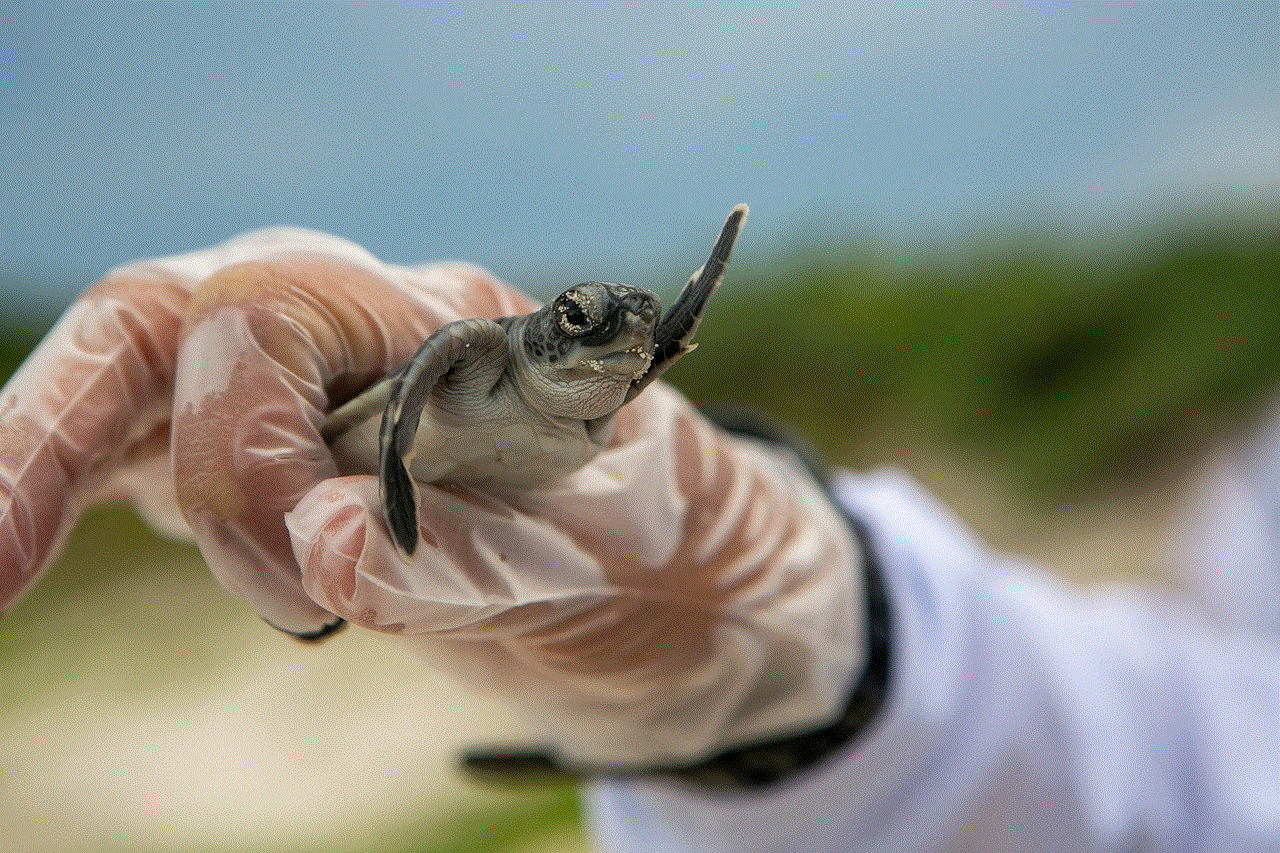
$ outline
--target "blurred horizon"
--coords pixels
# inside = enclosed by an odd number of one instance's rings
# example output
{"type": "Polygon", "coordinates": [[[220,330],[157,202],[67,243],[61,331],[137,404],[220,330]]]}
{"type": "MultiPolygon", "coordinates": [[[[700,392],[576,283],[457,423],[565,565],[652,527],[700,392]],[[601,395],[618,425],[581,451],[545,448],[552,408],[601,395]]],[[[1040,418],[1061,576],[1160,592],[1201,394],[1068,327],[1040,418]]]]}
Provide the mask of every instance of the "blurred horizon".
{"type": "Polygon", "coordinates": [[[672,289],[671,272],[700,262],[722,216],[737,201],[753,206],[737,259],[757,264],[816,245],[867,244],[903,261],[951,251],[1001,231],[1040,233],[1075,243],[1110,242],[1170,220],[1275,209],[1280,193],[1280,4],[796,4],[414,4],[28,3],[0,2],[0,151],[0,307],[29,325],[46,323],[80,290],[117,263],[209,245],[258,226],[292,224],[339,233],[393,263],[464,257],[541,296],[590,277],[672,289]]]}

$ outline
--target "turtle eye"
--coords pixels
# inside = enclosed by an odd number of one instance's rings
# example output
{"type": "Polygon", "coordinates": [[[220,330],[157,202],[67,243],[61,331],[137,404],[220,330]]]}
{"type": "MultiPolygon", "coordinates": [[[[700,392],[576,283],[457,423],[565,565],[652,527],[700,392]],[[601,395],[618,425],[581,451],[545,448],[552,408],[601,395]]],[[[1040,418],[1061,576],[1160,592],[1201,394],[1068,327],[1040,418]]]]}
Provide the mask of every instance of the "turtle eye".
{"type": "Polygon", "coordinates": [[[557,300],[555,306],[556,323],[560,331],[567,336],[577,338],[591,333],[599,323],[599,311],[588,295],[572,289],[563,294],[557,300]]]}
{"type": "Polygon", "coordinates": [[[567,305],[560,313],[559,319],[561,328],[567,333],[580,333],[585,330],[588,323],[586,315],[577,305],[567,305]]]}

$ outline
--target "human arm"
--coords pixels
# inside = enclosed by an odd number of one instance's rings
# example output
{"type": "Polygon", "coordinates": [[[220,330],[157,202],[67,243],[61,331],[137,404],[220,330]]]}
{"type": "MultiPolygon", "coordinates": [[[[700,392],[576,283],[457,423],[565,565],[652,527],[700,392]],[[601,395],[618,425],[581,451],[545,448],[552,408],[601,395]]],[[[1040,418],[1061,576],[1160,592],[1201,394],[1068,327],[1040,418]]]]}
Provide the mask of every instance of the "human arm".
{"type": "Polygon", "coordinates": [[[602,780],[589,789],[592,820],[608,851],[679,851],[1114,850],[1263,851],[1280,847],[1280,653],[1273,639],[1253,632],[1225,633],[1208,627],[1197,614],[1148,594],[1115,588],[1087,594],[987,551],[919,487],[898,474],[842,478],[837,491],[844,505],[865,523],[889,593],[894,628],[888,701],[881,715],[858,740],[813,773],[759,793],[707,795],[694,789],[642,780],[602,780]]]}

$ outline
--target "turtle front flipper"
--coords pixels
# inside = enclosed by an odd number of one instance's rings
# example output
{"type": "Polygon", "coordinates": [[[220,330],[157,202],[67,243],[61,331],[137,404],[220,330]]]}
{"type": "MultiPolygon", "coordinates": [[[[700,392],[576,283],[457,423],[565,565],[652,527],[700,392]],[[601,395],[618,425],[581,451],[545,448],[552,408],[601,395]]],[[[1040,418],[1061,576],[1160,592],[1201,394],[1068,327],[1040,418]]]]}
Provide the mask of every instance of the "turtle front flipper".
{"type": "Polygon", "coordinates": [[[413,454],[415,439],[422,412],[439,382],[447,376],[451,379],[450,395],[484,399],[498,381],[507,363],[508,343],[506,331],[498,323],[484,319],[465,319],[446,324],[429,337],[419,350],[391,380],[390,397],[383,412],[379,436],[379,476],[384,515],[396,547],[407,557],[412,556],[419,538],[416,496],[407,465],[413,454]]]}
{"type": "Polygon", "coordinates": [[[744,203],[733,208],[722,228],[707,262],[692,275],[677,299],[664,314],[655,331],[655,342],[652,361],[648,370],[634,382],[624,402],[629,402],[684,354],[693,349],[692,339],[709,299],[722,280],[732,250],[740,230],[748,215],[748,208],[744,203]]]}

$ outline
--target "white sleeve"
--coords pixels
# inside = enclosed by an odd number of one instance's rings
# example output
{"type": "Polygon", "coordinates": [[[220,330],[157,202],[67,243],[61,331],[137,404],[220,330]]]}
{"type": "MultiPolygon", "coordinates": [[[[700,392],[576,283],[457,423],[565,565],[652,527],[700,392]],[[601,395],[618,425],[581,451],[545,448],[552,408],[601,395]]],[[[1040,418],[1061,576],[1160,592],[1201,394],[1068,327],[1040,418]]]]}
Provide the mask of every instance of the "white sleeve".
{"type": "Polygon", "coordinates": [[[1262,421],[1235,442],[1214,452],[1206,473],[1191,499],[1174,563],[1209,615],[1226,625],[1249,626],[1280,636],[1280,401],[1275,402],[1262,421]]]}
{"type": "Polygon", "coordinates": [[[658,853],[717,851],[1100,851],[1105,850],[1280,851],[1280,645],[1272,635],[1214,633],[1192,613],[1132,589],[1085,593],[989,553],[913,482],[897,474],[842,479],[837,494],[868,527],[892,602],[892,656],[889,700],[868,730],[815,771],[759,794],[707,794],[669,782],[605,780],[591,784],[587,797],[591,822],[604,851],[658,853]]]}

